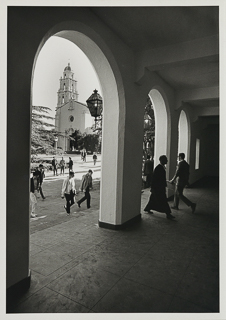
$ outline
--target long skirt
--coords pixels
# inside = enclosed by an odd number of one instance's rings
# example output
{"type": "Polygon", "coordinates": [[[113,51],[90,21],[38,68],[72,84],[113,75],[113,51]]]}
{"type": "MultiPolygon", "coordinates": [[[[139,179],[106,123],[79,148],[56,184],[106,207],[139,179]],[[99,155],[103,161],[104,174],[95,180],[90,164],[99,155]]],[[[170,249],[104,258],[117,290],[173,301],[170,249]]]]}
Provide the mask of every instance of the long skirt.
{"type": "Polygon", "coordinates": [[[144,210],[145,211],[149,211],[154,210],[160,212],[167,213],[165,214],[171,213],[171,210],[167,201],[166,193],[162,193],[152,192],[150,196],[149,201],[146,206],[144,210]]]}

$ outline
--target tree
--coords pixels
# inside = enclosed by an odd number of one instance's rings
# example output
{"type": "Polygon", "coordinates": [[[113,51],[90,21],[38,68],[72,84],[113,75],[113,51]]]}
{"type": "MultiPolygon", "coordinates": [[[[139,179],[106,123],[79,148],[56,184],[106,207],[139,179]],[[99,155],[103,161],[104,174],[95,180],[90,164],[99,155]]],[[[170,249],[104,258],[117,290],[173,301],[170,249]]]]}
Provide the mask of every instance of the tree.
{"type": "Polygon", "coordinates": [[[48,115],[51,109],[47,107],[41,106],[32,106],[32,122],[31,143],[31,154],[34,154],[38,152],[41,153],[45,152],[54,151],[55,136],[59,134],[55,131],[55,126],[49,122],[47,121],[50,120],[54,120],[54,118],[48,115]]]}
{"type": "Polygon", "coordinates": [[[69,136],[70,140],[70,149],[72,150],[73,148],[77,150],[78,148],[79,150],[79,145],[81,144],[80,142],[82,138],[82,135],[80,131],[81,130],[75,129],[75,131],[69,136]]]}
{"type": "Polygon", "coordinates": [[[94,152],[95,151],[101,151],[98,149],[99,143],[99,136],[96,134],[90,134],[84,133],[79,141],[81,149],[83,147],[88,151],[94,152]]]}
{"type": "Polygon", "coordinates": [[[143,152],[145,159],[147,156],[147,154],[154,156],[154,149],[155,129],[155,122],[154,111],[152,103],[150,98],[148,95],[145,108],[144,119],[144,129],[143,148],[143,152]]]}

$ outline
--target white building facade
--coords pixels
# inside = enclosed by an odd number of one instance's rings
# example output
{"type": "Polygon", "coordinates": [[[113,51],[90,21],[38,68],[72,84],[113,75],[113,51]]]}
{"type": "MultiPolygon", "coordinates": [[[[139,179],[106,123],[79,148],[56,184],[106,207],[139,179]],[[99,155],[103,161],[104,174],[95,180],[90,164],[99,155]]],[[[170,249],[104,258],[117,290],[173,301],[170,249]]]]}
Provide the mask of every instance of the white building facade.
{"type": "Polygon", "coordinates": [[[58,147],[65,151],[70,151],[70,140],[69,136],[76,130],[80,130],[81,133],[92,133],[90,126],[92,122],[92,118],[86,104],[82,103],[78,101],[77,81],[78,80],[74,79],[74,74],[70,66],[70,63],[66,66],[63,73],[63,77],[60,78],[60,87],[58,91],[58,99],[56,111],[55,122],[56,131],[57,131],[63,135],[58,137],[58,147]]]}

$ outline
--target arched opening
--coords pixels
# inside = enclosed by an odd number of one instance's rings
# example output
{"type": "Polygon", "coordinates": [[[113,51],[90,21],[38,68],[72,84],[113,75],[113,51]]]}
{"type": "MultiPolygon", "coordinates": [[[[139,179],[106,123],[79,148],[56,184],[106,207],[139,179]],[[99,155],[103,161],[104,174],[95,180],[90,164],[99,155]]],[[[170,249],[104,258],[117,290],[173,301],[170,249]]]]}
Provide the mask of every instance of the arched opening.
{"type": "Polygon", "coordinates": [[[180,114],[178,126],[178,153],[184,153],[187,160],[189,162],[190,153],[189,152],[189,128],[187,116],[184,110],[182,110],[180,114]]]}
{"type": "MultiPolygon", "coordinates": [[[[125,120],[123,87],[121,77],[114,60],[110,52],[108,52],[108,59],[98,45],[89,37],[84,34],[87,31],[85,26],[78,25],[80,30],[84,28],[84,33],[76,31],[62,31],[60,30],[77,29],[73,22],[73,26],[67,27],[60,25],[55,27],[51,34],[68,40],[77,45],[85,54],[87,56],[96,72],[99,79],[103,97],[103,111],[102,134],[102,166],[101,177],[100,200],[100,205],[99,222],[103,221],[110,224],[120,224],[122,219],[121,214],[121,202],[118,196],[121,192],[122,187],[120,183],[121,175],[117,175],[115,171],[119,170],[118,165],[118,158],[123,156],[119,151],[123,146],[123,139],[119,139],[120,129],[123,130],[123,124],[125,120]],[[111,198],[105,195],[111,194],[111,198]],[[120,92],[118,91],[118,87],[120,87],[120,92]],[[114,67],[114,71],[113,73],[112,67],[114,67]],[[119,108],[119,100],[121,108],[119,108]],[[108,184],[110,180],[112,184],[108,184]]],[[[49,38],[49,34],[40,46],[36,56],[33,68],[33,74],[38,55],[44,43],[49,38]]]]}
{"type": "MultiPolygon", "coordinates": [[[[63,207],[64,202],[57,196],[62,188],[63,180],[69,175],[69,161],[73,162],[72,170],[75,172],[75,186],[78,194],[82,177],[89,169],[93,170],[93,180],[96,190],[95,194],[99,192],[101,168],[101,153],[99,153],[95,166],[93,164],[93,152],[95,152],[98,144],[98,138],[92,128],[94,121],[86,105],[86,100],[95,88],[99,90],[99,82],[94,69],[87,57],[75,44],[68,40],[54,36],[49,38],[41,49],[37,58],[33,76],[32,99],[32,106],[39,106],[48,107],[48,113],[40,113],[44,120],[37,126],[32,116],[31,161],[31,172],[39,171],[39,165],[43,165],[44,177],[43,184],[39,192],[35,192],[38,198],[35,210],[35,214],[31,214],[31,232],[33,232],[42,224],[47,226],[51,223],[59,223],[65,218],[65,211],[63,207]],[[55,172],[52,165],[53,156],[57,162],[55,172]],[[74,82],[74,89],[71,85],[74,72],[77,78],[74,82]],[[82,151],[84,147],[86,151],[84,158],[82,156],[82,151]],[[49,125],[44,132],[43,124],[49,125]],[[48,67],[48,73],[43,76],[44,72],[48,67]],[[51,119],[46,119],[45,115],[51,116],[51,119]],[[77,92],[77,80],[80,85],[77,92]],[[53,198],[54,204],[49,200],[53,198]],[[76,97],[72,98],[75,91],[76,97]],[[87,74],[89,74],[89,80],[87,80],[87,74]],[[77,98],[79,92],[80,99],[77,98]],[[66,79],[62,79],[66,75],[66,79]],[[40,137],[42,139],[34,139],[40,137]]],[[[79,214],[76,204],[71,209],[71,215],[79,214]]],[[[84,195],[81,192],[74,200],[77,200],[84,195]]]]}
{"type": "Polygon", "coordinates": [[[159,157],[162,155],[167,155],[167,137],[168,123],[167,112],[165,102],[163,98],[161,93],[157,89],[153,89],[149,92],[149,96],[152,102],[155,118],[155,135],[154,156],[154,166],[156,166],[159,162],[159,157]]]}

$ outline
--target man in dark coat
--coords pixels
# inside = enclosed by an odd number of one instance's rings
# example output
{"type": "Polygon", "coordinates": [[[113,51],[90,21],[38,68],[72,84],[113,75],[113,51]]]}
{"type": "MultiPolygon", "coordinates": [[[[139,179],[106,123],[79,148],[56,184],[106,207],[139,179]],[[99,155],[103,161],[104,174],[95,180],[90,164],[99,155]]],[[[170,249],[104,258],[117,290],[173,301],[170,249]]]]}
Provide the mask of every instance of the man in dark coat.
{"type": "Polygon", "coordinates": [[[57,159],[56,161],[55,157],[53,157],[52,162],[52,166],[54,177],[56,173],[57,176],[58,175],[57,172],[57,159]]]}
{"type": "Polygon", "coordinates": [[[147,160],[145,160],[144,165],[143,174],[146,178],[145,186],[146,188],[150,187],[153,173],[153,168],[154,164],[152,159],[150,159],[150,155],[147,155],[147,160]]]}
{"type": "Polygon", "coordinates": [[[181,199],[186,205],[191,207],[192,213],[194,213],[195,212],[196,204],[191,202],[190,200],[183,195],[183,191],[185,187],[185,186],[189,184],[188,179],[189,181],[189,164],[184,160],[185,158],[185,154],[183,153],[179,153],[178,158],[179,158],[179,162],[174,176],[169,182],[173,184],[175,182],[174,202],[174,206],[171,208],[178,210],[179,208],[179,199],[181,199]]]}
{"type": "Polygon", "coordinates": [[[77,202],[79,208],[81,207],[81,203],[86,200],[87,200],[87,207],[89,210],[90,206],[91,197],[89,191],[91,187],[92,189],[92,175],[93,171],[92,170],[88,170],[88,173],[84,175],[83,175],[80,189],[83,193],[84,190],[84,197],[83,197],[78,201],[77,202]]]}
{"type": "Polygon", "coordinates": [[[175,217],[171,215],[171,210],[167,201],[166,192],[166,174],[165,165],[167,164],[168,160],[166,156],[162,154],[159,159],[160,163],[155,168],[153,174],[151,185],[151,193],[148,204],[146,206],[144,210],[144,211],[152,214],[151,209],[160,212],[166,213],[167,220],[168,219],[174,219],[175,217]]]}
{"type": "Polygon", "coordinates": [[[72,171],[73,171],[73,159],[72,161],[71,157],[69,157],[69,172],[72,171]]]}
{"type": "Polygon", "coordinates": [[[44,200],[45,198],[44,193],[43,195],[42,184],[45,176],[44,172],[44,168],[42,164],[41,163],[36,171],[39,181],[39,191],[42,198],[44,200]]]}

